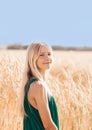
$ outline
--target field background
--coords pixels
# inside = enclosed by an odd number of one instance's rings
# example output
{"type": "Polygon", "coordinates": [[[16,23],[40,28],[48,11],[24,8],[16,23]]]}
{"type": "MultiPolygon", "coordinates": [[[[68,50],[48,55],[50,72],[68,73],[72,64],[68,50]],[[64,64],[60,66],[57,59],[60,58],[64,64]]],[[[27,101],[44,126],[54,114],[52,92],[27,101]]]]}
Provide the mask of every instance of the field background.
{"type": "MultiPolygon", "coordinates": [[[[61,129],[62,130],[92,130],[92,51],[62,51],[54,51],[54,63],[52,68],[50,72],[52,76],[49,79],[50,86],[51,90],[52,91],[58,106],[61,129]]],[[[24,69],[26,55],[26,51],[24,50],[0,50],[0,130],[22,130],[23,126],[22,123],[23,120],[21,112],[21,101],[22,81],[22,77],[24,69]]]]}

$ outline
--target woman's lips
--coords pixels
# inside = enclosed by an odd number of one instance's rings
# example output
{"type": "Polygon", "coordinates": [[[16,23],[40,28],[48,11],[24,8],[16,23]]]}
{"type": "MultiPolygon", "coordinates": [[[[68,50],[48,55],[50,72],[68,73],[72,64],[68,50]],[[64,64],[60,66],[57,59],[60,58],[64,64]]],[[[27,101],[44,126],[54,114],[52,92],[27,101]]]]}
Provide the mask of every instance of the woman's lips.
{"type": "Polygon", "coordinates": [[[52,62],[44,62],[46,63],[42,63],[45,64],[50,64],[52,62]]]}

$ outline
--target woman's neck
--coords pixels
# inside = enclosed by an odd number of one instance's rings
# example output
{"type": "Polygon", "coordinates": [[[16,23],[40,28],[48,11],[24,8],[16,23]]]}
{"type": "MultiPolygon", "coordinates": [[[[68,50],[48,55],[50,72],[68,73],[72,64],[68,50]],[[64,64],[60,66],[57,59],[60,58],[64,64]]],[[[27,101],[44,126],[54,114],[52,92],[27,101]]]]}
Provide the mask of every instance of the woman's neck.
{"type": "Polygon", "coordinates": [[[46,72],[40,72],[44,81],[46,80],[46,72]]]}

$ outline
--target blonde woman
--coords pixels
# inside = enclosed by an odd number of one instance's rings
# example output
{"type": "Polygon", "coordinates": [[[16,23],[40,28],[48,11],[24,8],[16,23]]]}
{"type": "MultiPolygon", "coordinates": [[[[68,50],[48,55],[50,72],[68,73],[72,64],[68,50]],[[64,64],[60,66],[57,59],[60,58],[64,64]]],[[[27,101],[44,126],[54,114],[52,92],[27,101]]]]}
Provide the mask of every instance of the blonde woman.
{"type": "Polygon", "coordinates": [[[27,59],[26,63],[27,63],[26,67],[26,71],[25,76],[26,81],[24,89],[24,113],[23,126],[23,130],[60,130],[59,125],[58,113],[56,104],[54,98],[51,93],[46,82],[46,73],[51,67],[53,59],[52,50],[50,46],[49,46],[45,43],[33,43],[28,47],[27,52],[27,59]]]}

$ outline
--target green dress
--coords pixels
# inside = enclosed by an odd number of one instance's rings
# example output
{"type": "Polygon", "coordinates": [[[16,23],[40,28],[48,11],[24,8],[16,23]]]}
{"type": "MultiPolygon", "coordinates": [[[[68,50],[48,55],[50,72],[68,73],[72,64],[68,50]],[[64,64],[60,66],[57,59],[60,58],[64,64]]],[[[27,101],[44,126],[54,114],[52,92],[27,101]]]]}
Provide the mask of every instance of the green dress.
{"type": "MultiPolygon", "coordinates": [[[[24,109],[27,114],[27,115],[24,116],[23,123],[23,130],[45,130],[45,129],[42,123],[38,110],[33,107],[29,102],[27,96],[29,88],[31,83],[35,81],[37,79],[31,79],[28,83],[25,93],[24,100],[24,109]]],[[[53,121],[56,125],[58,129],[59,130],[60,130],[59,124],[58,113],[56,104],[53,96],[49,96],[48,99],[49,107],[51,115],[53,121]]]]}

